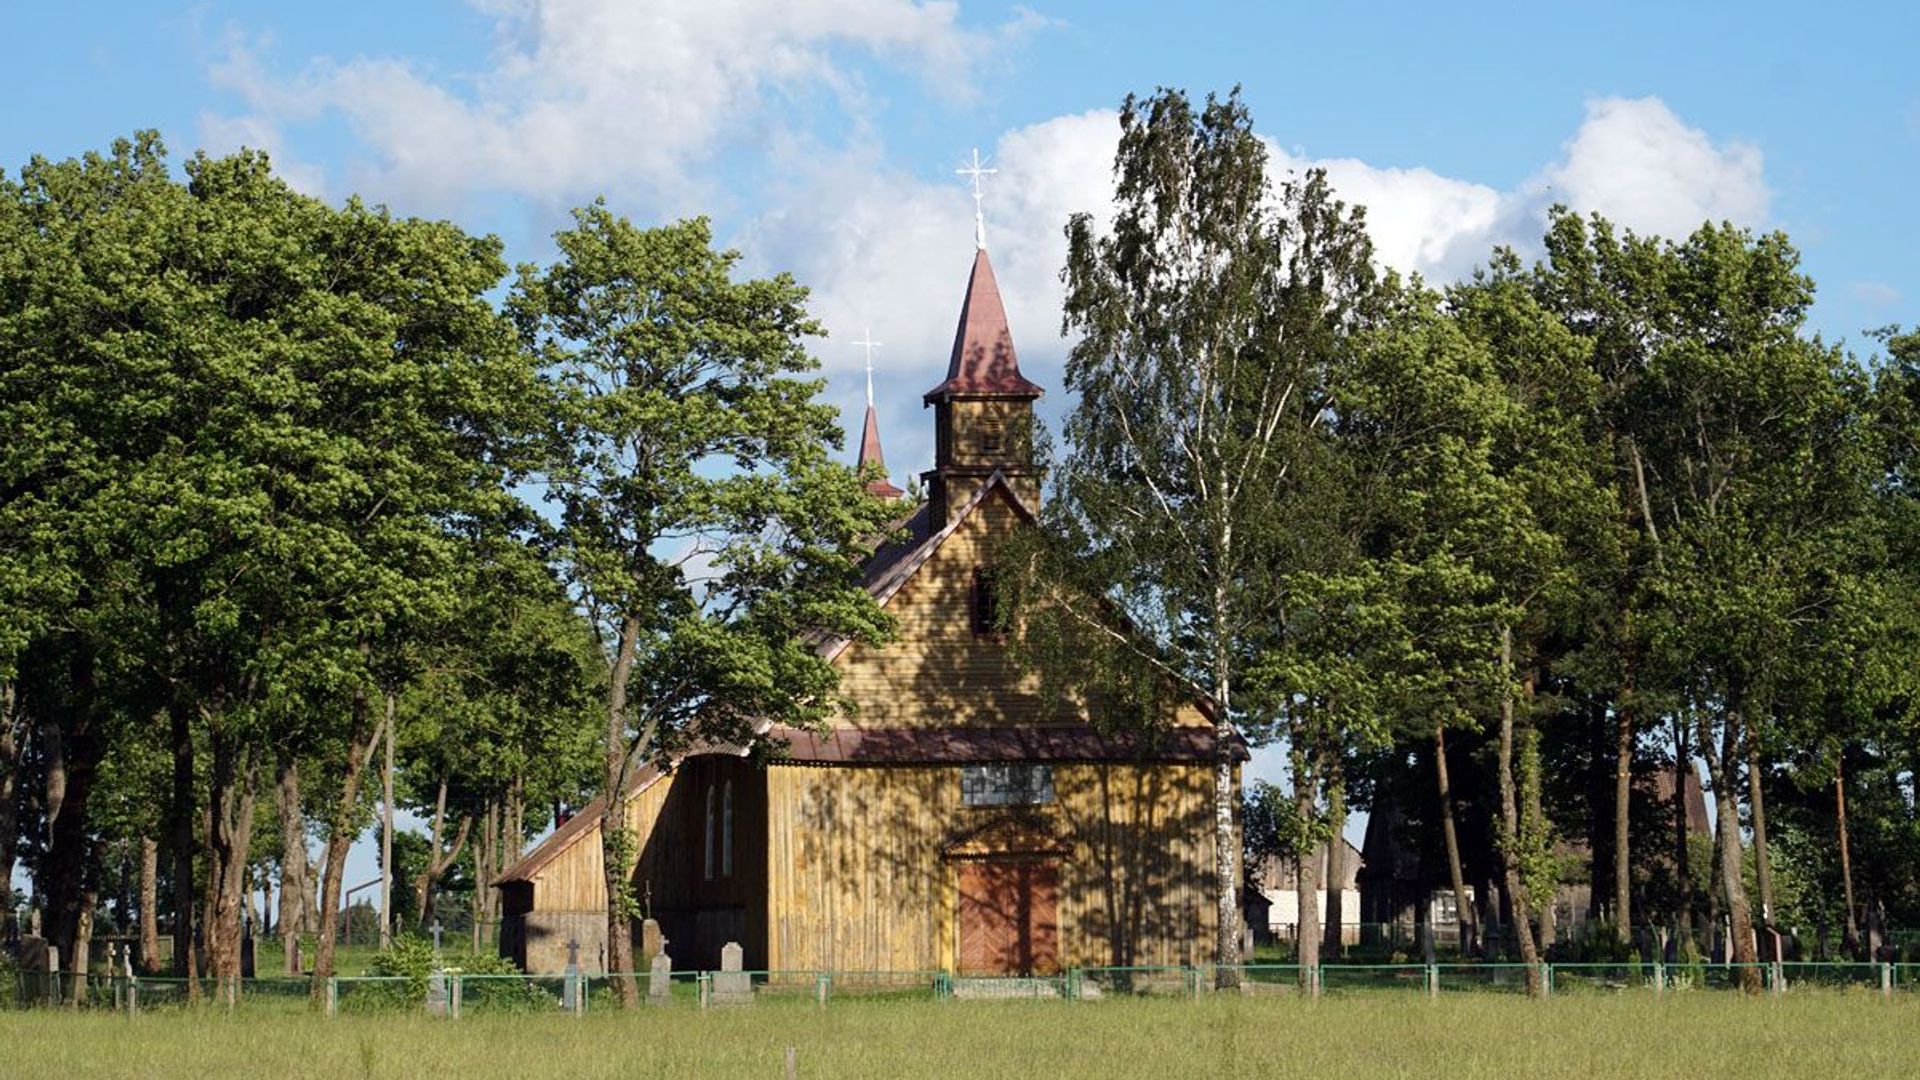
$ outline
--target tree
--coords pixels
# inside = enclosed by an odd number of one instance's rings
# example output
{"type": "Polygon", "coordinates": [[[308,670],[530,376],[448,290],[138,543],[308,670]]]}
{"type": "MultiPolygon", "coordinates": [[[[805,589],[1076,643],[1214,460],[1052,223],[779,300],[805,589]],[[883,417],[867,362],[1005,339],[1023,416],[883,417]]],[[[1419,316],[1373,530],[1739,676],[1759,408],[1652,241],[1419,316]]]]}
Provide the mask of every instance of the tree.
{"type": "Polygon", "coordinates": [[[1103,236],[1088,213],[1069,222],[1064,329],[1073,336],[1064,380],[1077,399],[1064,424],[1065,444],[1048,516],[1085,566],[1105,568],[1105,579],[1086,582],[1180,682],[1200,689],[1216,725],[1214,812],[1216,963],[1224,980],[1238,962],[1239,841],[1235,829],[1236,726],[1263,726],[1239,696],[1251,636],[1273,616],[1277,599],[1272,581],[1285,570],[1285,508],[1326,418],[1324,372],[1338,363],[1353,325],[1364,318],[1375,287],[1370,248],[1359,216],[1334,199],[1322,174],[1270,183],[1265,150],[1237,93],[1194,109],[1184,92],[1165,90],[1122,106],[1112,225],[1103,236]]]}
{"type": "Polygon", "coordinates": [[[562,516],[561,550],[584,600],[611,647],[604,717],[601,833],[607,901],[608,962],[626,1005],[636,1004],[631,931],[636,905],[629,874],[636,852],[625,814],[629,780],[644,763],[666,764],[703,741],[746,744],[760,724],[818,724],[835,709],[836,674],[815,647],[820,635],[878,641],[886,631],[885,618],[858,581],[861,540],[881,535],[892,508],[865,493],[856,474],[831,460],[840,435],[831,408],[816,401],[822,383],[800,377],[815,366],[802,344],[820,329],[804,310],[805,290],[786,276],[736,282],[737,253],[712,249],[710,227],[702,218],[644,230],[597,204],[576,211],[574,227],[555,237],[562,255],[550,268],[524,267],[509,303],[525,345],[549,373],[556,391],[553,456],[545,480],[562,516]]]}
{"type": "MultiPolygon", "coordinates": [[[[1632,499],[1649,552],[1646,642],[1678,676],[1677,695],[1696,717],[1694,750],[1707,761],[1716,797],[1716,854],[1737,960],[1755,959],[1738,808],[1741,769],[1759,775],[1767,731],[1790,670],[1807,659],[1837,601],[1832,523],[1852,516],[1846,506],[1859,497],[1844,361],[1837,352],[1799,335],[1813,291],[1787,238],[1708,224],[1678,244],[1615,234],[1610,226],[1562,214],[1555,218],[1539,279],[1542,295],[1577,331],[1595,339],[1595,363],[1618,390],[1611,400],[1632,499]]],[[[1766,851],[1761,784],[1748,787],[1757,852],[1766,851]]]]}

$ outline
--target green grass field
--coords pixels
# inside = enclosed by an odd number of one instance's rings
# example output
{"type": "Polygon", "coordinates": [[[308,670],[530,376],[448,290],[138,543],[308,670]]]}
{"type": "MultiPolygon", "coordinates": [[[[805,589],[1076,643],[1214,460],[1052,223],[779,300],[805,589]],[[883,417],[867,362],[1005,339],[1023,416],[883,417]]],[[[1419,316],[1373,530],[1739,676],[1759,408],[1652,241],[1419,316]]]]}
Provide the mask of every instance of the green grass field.
{"type": "Polygon", "coordinates": [[[798,1076],[842,1079],[907,1077],[1312,1077],[1318,1080],[1402,1077],[1605,1080],[1609,1078],[1910,1077],[1920,1070],[1920,1000],[1834,993],[1751,999],[1717,993],[1535,1001],[1488,994],[1431,1001],[1396,997],[1325,999],[1219,997],[1195,1002],[1176,1000],[844,1003],[822,1011],[798,1002],[761,1003],[745,1008],[521,1017],[321,1016],[303,1013],[157,1012],[136,1017],[44,1011],[0,1013],[0,1075],[17,1080],[102,1077],[444,1078],[782,1077],[786,1047],[797,1048],[798,1076]]]}

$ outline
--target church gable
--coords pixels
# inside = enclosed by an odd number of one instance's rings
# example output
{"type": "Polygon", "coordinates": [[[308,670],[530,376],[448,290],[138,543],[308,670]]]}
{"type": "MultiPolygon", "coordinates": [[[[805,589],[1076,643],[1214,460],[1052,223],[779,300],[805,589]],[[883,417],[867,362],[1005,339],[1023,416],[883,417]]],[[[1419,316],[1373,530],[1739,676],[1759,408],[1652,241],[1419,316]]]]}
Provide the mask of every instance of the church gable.
{"type": "Polygon", "coordinates": [[[923,542],[931,549],[914,552],[913,565],[894,568],[904,572],[881,597],[897,626],[893,640],[879,647],[850,644],[838,656],[842,692],[856,707],[846,722],[857,727],[903,727],[1087,722],[1085,717],[1041,709],[1038,678],[1018,669],[994,625],[996,556],[1013,530],[1029,523],[1030,515],[1003,483],[991,483],[944,532],[923,542]]]}

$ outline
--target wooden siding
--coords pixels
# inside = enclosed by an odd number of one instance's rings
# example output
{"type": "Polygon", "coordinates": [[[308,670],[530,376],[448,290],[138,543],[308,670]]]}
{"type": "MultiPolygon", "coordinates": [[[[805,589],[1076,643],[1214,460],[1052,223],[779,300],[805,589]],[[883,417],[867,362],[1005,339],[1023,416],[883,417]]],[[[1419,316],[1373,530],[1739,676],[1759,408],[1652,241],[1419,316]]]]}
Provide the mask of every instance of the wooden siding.
{"type": "MultiPolygon", "coordinates": [[[[720,948],[729,940],[741,941],[749,966],[759,966],[765,958],[766,864],[766,770],[742,758],[717,755],[690,759],[628,801],[627,821],[639,845],[633,877],[636,900],[659,921],[677,965],[718,968],[720,948]],[[716,829],[721,817],[726,783],[734,786],[734,862],[732,875],[721,872],[718,840],[714,878],[705,875],[705,802],[708,789],[716,791],[716,829]]],[[[604,912],[606,901],[599,832],[594,828],[541,869],[532,882],[530,911],[542,913],[604,912]]]]}
{"type": "Polygon", "coordinates": [[[1059,932],[1062,964],[1076,966],[1192,963],[1207,956],[1213,924],[1210,768],[1203,765],[1062,764],[1054,766],[1055,804],[1030,809],[972,808],[962,805],[959,768],[769,768],[769,965],[784,970],[951,970],[957,958],[957,858],[982,857],[965,844],[970,837],[1041,832],[1066,851],[1060,858],[1059,932]],[[994,828],[1019,821],[1025,828],[994,828]]]}
{"type": "MultiPolygon", "coordinates": [[[[893,640],[879,648],[854,643],[840,655],[841,691],[855,710],[840,722],[857,727],[949,726],[959,724],[1085,724],[1092,721],[1087,708],[1077,703],[1043,699],[1039,677],[1020,671],[1002,642],[973,634],[969,593],[975,568],[993,563],[993,553],[1013,530],[1025,525],[1017,510],[998,492],[989,494],[886,606],[897,626],[893,640]]],[[[1208,724],[1198,708],[1186,707],[1171,719],[1175,724],[1208,724]]]]}

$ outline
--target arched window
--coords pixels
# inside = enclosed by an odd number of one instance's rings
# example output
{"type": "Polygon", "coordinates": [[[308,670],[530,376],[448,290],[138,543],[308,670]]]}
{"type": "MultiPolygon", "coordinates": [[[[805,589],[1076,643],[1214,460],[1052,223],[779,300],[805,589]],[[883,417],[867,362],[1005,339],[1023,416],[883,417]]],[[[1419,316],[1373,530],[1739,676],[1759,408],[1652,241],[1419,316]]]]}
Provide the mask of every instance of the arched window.
{"type": "Polygon", "coordinates": [[[705,808],[704,859],[704,876],[706,880],[713,880],[715,871],[716,809],[715,805],[716,793],[714,787],[710,784],[706,793],[705,808]]]}
{"type": "Polygon", "coordinates": [[[733,820],[733,804],[731,779],[724,784],[722,800],[721,861],[721,876],[730,877],[733,872],[733,839],[734,835],[733,820]]]}

